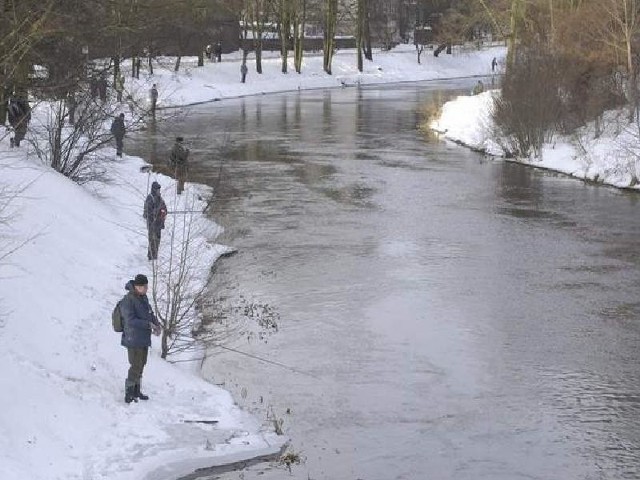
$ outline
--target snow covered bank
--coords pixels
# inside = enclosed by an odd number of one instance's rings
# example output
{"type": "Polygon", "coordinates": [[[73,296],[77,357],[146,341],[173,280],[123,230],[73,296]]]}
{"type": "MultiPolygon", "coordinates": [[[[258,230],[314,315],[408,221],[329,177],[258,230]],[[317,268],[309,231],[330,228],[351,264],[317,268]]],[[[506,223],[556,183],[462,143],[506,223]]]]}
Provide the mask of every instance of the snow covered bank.
{"type": "MultiPolygon", "coordinates": [[[[25,243],[0,264],[0,350],[2,357],[0,409],[0,477],[4,480],[94,480],[173,479],[202,467],[279,451],[284,439],[264,431],[256,419],[236,407],[229,393],[203,380],[192,363],[172,365],[159,358],[158,337],[152,338],[154,343],[143,379],[143,389],[152,399],[127,405],[123,401],[124,381],[128,367],[126,351],[120,344],[120,334],[113,332],[110,319],[112,307],[123,294],[125,282],[137,273],[152,274],[146,258],[147,238],[141,209],[151,180],[158,180],[170,211],[190,207],[190,200],[207,193],[193,184],[177,199],[173,179],[140,171],[144,161],[130,157],[116,160],[114,151],[108,149],[110,183],[80,186],[41,164],[24,146],[10,151],[7,138],[0,140],[0,186],[15,191],[24,188],[10,204],[11,221],[0,227],[0,254],[25,243]],[[217,425],[192,423],[187,420],[218,420],[217,425]]],[[[209,245],[203,259],[201,277],[205,279],[213,259],[229,250],[220,245],[209,245]]],[[[203,218],[212,229],[218,227],[203,218]]],[[[174,219],[169,215],[167,230],[174,219]]]]}
{"type": "Polygon", "coordinates": [[[375,51],[373,62],[365,61],[363,73],[358,73],[355,50],[337,51],[333,61],[333,75],[326,74],[322,67],[323,58],[321,53],[315,54],[305,53],[301,75],[295,72],[292,57],[288,65],[289,74],[282,74],[280,56],[274,52],[265,52],[262,75],[256,74],[253,54],[248,59],[249,72],[246,83],[240,83],[241,54],[223,55],[223,63],[207,63],[202,67],[197,67],[195,58],[183,58],[181,70],[177,74],[173,72],[173,59],[160,57],[158,66],[154,66],[154,75],[149,75],[145,69],[139,80],[127,78],[126,89],[138,96],[146,96],[152,84],[157,82],[159,93],[159,107],[169,107],[243,96],[305,89],[326,88],[363,84],[394,83],[491,74],[491,61],[496,56],[500,61],[505,55],[505,47],[493,47],[480,50],[464,50],[458,47],[451,56],[442,52],[436,59],[430,50],[423,51],[421,64],[417,64],[417,54],[413,45],[401,45],[390,51],[375,51]]]}
{"type": "MultiPolygon", "coordinates": [[[[558,135],[552,144],[544,144],[540,158],[524,158],[508,159],[516,162],[560,172],[584,180],[598,182],[617,187],[638,189],[637,180],[640,176],[640,134],[636,125],[629,125],[623,112],[614,111],[605,113],[603,123],[605,127],[601,135],[596,138],[594,126],[589,125],[580,129],[571,137],[558,135]]],[[[499,95],[498,89],[473,96],[460,96],[444,105],[440,117],[431,123],[431,128],[448,139],[492,155],[501,156],[505,153],[496,140],[491,115],[494,95],[499,95]]]]}

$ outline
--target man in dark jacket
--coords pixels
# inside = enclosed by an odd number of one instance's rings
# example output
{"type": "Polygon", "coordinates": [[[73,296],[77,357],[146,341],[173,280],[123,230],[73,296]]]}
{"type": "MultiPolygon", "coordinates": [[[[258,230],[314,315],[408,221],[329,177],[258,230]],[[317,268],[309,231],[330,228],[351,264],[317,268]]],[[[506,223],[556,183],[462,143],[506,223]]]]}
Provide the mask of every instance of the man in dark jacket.
{"type": "Polygon", "coordinates": [[[10,147],[19,147],[21,142],[26,136],[28,125],[31,119],[31,110],[28,101],[22,98],[12,98],[9,103],[8,108],[8,118],[9,124],[13,127],[15,135],[10,140],[10,147]]]}
{"type": "Polygon", "coordinates": [[[177,180],[177,194],[180,195],[184,189],[184,184],[186,179],[188,164],[188,158],[190,151],[183,146],[184,137],[177,137],[174,145],[170,153],[170,166],[175,172],[175,176],[177,180]]]}
{"type": "Polygon", "coordinates": [[[125,402],[130,403],[139,399],[148,401],[149,397],[141,392],[141,379],[148,355],[148,350],[151,345],[151,332],[158,336],[162,330],[159,322],[154,314],[147,298],[148,280],[145,275],[139,274],[134,279],[128,282],[125,287],[128,292],[120,304],[120,310],[123,321],[123,329],[121,345],[127,348],[130,366],[125,384],[125,402]]]}
{"type": "Polygon", "coordinates": [[[148,259],[153,261],[157,259],[159,245],[161,237],[161,231],[165,226],[165,220],[167,213],[167,208],[165,203],[161,196],[160,191],[161,186],[158,182],[154,181],[151,187],[151,192],[145,200],[143,218],[146,218],[148,233],[148,259]]]}
{"type": "Polygon", "coordinates": [[[123,147],[123,141],[126,131],[124,120],[124,113],[122,113],[117,117],[115,118],[111,126],[110,130],[114,137],[116,141],[117,152],[117,156],[122,157],[123,147]]]}

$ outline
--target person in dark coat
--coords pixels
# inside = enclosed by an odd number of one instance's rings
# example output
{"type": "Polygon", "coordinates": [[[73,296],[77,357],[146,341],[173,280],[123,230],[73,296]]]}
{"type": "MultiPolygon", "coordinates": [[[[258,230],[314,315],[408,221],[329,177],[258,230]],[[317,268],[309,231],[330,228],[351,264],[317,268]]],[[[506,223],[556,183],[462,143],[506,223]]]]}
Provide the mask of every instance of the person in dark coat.
{"type": "Polygon", "coordinates": [[[155,118],[157,105],[158,95],[157,84],[156,86],[155,82],[150,90],[151,108],[151,109],[152,114],[155,118]]]}
{"type": "Polygon", "coordinates": [[[31,109],[27,100],[20,98],[12,98],[9,102],[7,111],[9,124],[13,127],[15,135],[10,140],[10,147],[19,147],[21,142],[26,136],[28,125],[31,119],[31,109]]]}
{"type": "Polygon", "coordinates": [[[243,62],[241,66],[241,79],[242,83],[245,83],[247,74],[248,72],[248,68],[246,64],[246,63],[243,62]]]}
{"type": "Polygon", "coordinates": [[[126,131],[124,120],[124,113],[122,113],[117,117],[115,118],[111,126],[110,130],[116,140],[117,156],[122,157],[123,149],[123,141],[126,131]]]}
{"type": "Polygon", "coordinates": [[[120,311],[123,321],[123,331],[121,341],[121,345],[127,348],[130,367],[125,383],[125,402],[129,403],[140,400],[149,400],[148,396],[141,392],[141,379],[148,356],[148,350],[151,345],[151,333],[158,336],[161,331],[161,326],[150,305],[146,294],[148,289],[148,280],[145,275],[139,274],[124,287],[128,292],[120,303],[120,311]]]}
{"type": "Polygon", "coordinates": [[[495,72],[496,69],[498,64],[496,57],[493,57],[491,64],[492,72],[495,72]]]}
{"type": "Polygon", "coordinates": [[[221,61],[222,50],[222,46],[220,42],[218,41],[215,46],[214,48],[214,52],[218,63],[222,62],[221,61]]]}
{"type": "Polygon", "coordinates": [[[151,187],[151,192],[145,200],[143,218],[146,219],[148,234],[148,260],[156,260],[157,258],[159,245],[161,237],[161,231],[165,226],[165,220],[167,213],[167,207],[160,193],[161,186],[158,182],[154,181],[151,187]]]}
{"type": "Polygon", "coordinates": [[[170,153],[170,167],[174,170],[177,181],[177,194],[180,195],[184,189],[184,185],[186,178],[188,166],[188,158],[190,151],[183,146],[184,137],[177,137],[174,145],[170,153]]]}
{"type": "Polygon", "coordinates": [[[107,99],[107,94],[108,84],[107,80],[103,74],[98,81],[97,85],[98,87],[98,91],[100,98],[101,103],[106,103],[107,99]]]}

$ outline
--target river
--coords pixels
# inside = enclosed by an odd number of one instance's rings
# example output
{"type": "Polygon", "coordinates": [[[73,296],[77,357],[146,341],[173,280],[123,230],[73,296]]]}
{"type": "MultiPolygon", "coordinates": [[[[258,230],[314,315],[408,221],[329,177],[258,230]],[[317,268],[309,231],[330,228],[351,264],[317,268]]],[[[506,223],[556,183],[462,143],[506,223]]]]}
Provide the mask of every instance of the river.
{"type": "Polygon", "coordinates": [[[422,106],[470,89],[476,80],[300,92],[230,100],[190,109],[187,115],[159,125],[156,133],[141,136],[136,148],[148,158],[170,149],[171,137],[183,133],[192,149],[191,180],[207,183],[217,188],[211,216],[226,229],[219,241],[236,247],[239,253],[218,263],[209,294],[215,306],[209,313],[228,346],[281,364],[275,365],[216,348],[204,365],[204,376],[230,390],[241,405],[268,421],[279,421],[304,463],[293,466],[291,476],[282,466],[264,465],[214,478],[393,480],[397,479],[635,479],[640,477],[640,302],[640,220],[637,196],[477,154],[427,136],[417,128],[422,106]]]}

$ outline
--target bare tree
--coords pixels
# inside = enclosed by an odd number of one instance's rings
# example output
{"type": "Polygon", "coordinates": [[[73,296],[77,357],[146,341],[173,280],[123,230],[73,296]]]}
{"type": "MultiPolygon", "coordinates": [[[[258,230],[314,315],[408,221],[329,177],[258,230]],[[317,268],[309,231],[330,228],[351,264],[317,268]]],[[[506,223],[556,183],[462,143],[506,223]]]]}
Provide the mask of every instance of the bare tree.
{"type": "Polygon", "coordinates": [[[199,328],[199,318],[198,309],[203,300],[207,279],[203,277],[203,264],[208,264],[204,256],[208,249],[202,221],[202,214],[195,210],[197,200],[193,196],[186,204],[185,210],[180,210],[176,199],[172,207],[175,214],[172,218],[167,248],[169,253],[153,264],[152,299],[157,316],[163,327],[161,342],[161,357],[166,359],[172,355],[194,350],[201,346],[203,339],[197,339],[193,333],[199,328]]]}

